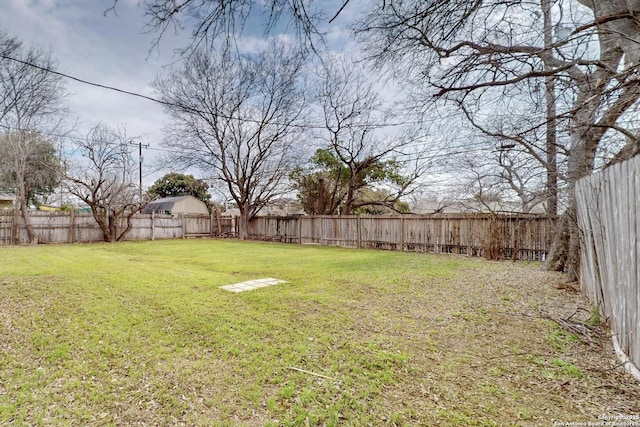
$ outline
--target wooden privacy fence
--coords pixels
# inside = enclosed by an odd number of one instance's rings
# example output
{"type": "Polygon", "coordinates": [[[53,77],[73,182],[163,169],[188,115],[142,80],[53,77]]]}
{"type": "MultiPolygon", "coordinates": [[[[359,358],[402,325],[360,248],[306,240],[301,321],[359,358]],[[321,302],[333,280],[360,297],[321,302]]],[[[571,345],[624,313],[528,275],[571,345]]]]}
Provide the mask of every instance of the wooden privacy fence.
{"type": "Polygon", "coordinates": [[[14,222],[14,216],[12,212],[11,213],[4,211],[6,212],[0,212],[0,245],[6,244],[10,244],[13,242],[14,222]]]}
{"type": "MultiPolygon", "coordinates": [[[[235,227],[235,221],[229,217],[217,217],[213,215],[180,215],[176,216],[152,214],[135,214],[132,219],[132,227],[123,240],[147,240],[230,235],[234,233],[235,227]]],[[[92,242],[103,241],[103,234],[93,216],[89,213],[31,211],[30,216],[30,221],[34,229],[38,243],[59,243],[92,242]]],[[[14,236],[17,232],[18,243],[28,243],[28,235],[22,218],[11,213],[0,213],[0,244],[11,244],[15,242],[14,236]]],[[[126,227],[126,218],[121,218],[118,223],[118,233],[126,227]]]]}
{"type": "Polygon", "coordinates": [[[429,216],[306,216],[284,217],[256,217],[249,222],[249,237],[253,239],[291,243],[329,245],[351,247],[445,253],[465,254],[473,256],[486,256],[488,251],[494,251],[494,258],[504,258],[524,260],[544,260],[551,241],[555,222],[547,217],[531,215],[433,215],[429,216]]]}
{"type": "Polygon", "coordinates": [[[613,333],[614,346],[622,359],[628,358],[627,368],[640,380],[640,372],[636,369],[640,361],[640,266],[640,252],[638,246],[640,234],[640,155],[630,160],[619,163],[603,171],[580,180],[576,185],[577,217],[582,239],[580,270],[580,277],[582,285],[592,302],[596,304],[603,318],[607,320],[613,333]]]}

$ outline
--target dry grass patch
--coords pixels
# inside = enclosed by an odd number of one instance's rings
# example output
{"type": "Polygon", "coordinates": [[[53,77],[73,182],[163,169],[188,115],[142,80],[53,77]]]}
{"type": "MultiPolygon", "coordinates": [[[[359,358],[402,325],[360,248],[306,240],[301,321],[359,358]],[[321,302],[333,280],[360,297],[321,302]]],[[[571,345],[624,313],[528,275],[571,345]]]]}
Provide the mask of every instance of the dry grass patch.
{"type": "Polygon", "coordinates": [[[46,246],[1,249],[0,258],[0,424],[27,425],[358,425],[525,426],[550,425],[555,421],[598,421],[599,414],[640,414],[640,387],[617,366],[604,328],[591,326],[588,303],[579,295],[556,289],[563,277],[541,271],[534,265],[489,262],[461,257],[223,241],[202,240],[92,245],[46,246]],[[223,291],[218,286],[262,277],[277,277],[290,283],[236,294],[223,291]]]}

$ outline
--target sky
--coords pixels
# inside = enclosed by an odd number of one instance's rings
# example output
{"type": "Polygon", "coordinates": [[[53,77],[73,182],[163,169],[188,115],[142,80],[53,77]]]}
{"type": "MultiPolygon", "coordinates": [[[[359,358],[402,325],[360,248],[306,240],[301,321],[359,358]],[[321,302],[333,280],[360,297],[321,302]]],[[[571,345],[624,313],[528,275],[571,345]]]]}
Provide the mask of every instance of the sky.
{"type": "MultiPolygon", "coordinates": [[[[137,0],[119,0],[114,11],[110,9],[114,0],[2,0],[3,12],[0,16],[0,26],[26,44],[33,44],[50,51],[58,66],[57,70],[83,80],[153,97],[158,97],[149,84],[169,65],[177,61],[175,50],[190,43],[187,31],[177,35],[172,32],[165,33],[158,47],[152,48],[156,34],[145,31],[147,19],[137,0]]],[[[114,127],[126,127],[128,137],[139,137],[141,142],[150,146],[144,150],[143,186],[147,187],[169,170],[155,170],[153,162],[161,152],[163,136],[162,129],[167,120],[161,105],[151,101],[65,79],[66,88],[69,93],[66,99],[69,115],[68,123],[83,137],[97,123],[102,122],[114,127]]],[[[348,21],[353,18],[359,2],[354,2],[353,6],[345,9],[330,29],[328,40],[342,50],[355,48],[354,42],[349,40],[348,21]]],[[[243,46],[248,50],[259,47],[263,41],[261,30],[243,39],[243,46]]],[[[336,2],[336,12],[340,2],[336,2]]]]}
{"type": "MultiPolygon", "coordinates": [[[[50,51],[57,64],[57,71],[88,81],[154,97],[150,84],[165,66],[175,61],[173,51],[188,42],[186,35],[179,37],[169,34],[162,41],[158,49],[151,48],[155,36],[144,31],[146,20],[141,9],[137,7],[137,0],[119,0],[115,12],[104,13],[112,4],[112,0],[3,0],[3,12],[0,16],[0,26],[26,44],[34,44],[50,51]]],[[[143,182],[146,187],[163,174],[152,169],[150,160],[159,153],[163,136],[161,130],[166,118],[161,106],[151,101],[65,79],[66,89],[69,94],[65,100],[69,112],[68,125],[73,127],[81,135],[86,135],[90,128],[101,122],[113,127],[126,126],[127,136],[137,137],[151,148],[144,151],[143,182]]]]}
{"type": "MultiPolygon", "coordinates": [[[[165,33],[155,49],[153,43],[158,34],[146,32],[147,19],[137,0],[118,0],[115,11],[110,10],[115,0],[2,0],[3,11],[0,15],[0,26],[27,45],[33,44],[50,51],[57,64],[58,71],[86,81],[158,98],[150,84],[170,66],[180,60],[175,50],[189,45],[190,39],[188,30],[177,35],[170,31],[165,33]]],[[[205,172],[196,170],[181,171],[157,168],[157,160],[164,153],[162,128],[169,121],[161,105],[147,100],[66,79],[67,98],[66,105],[69,110],[68,125],[73,127],[77,135],[86,136],[90,129],[98,123],[104,123],[112,127],[126,127],[127,136],[149,146],[143,150],[143,188],[147,188],[167,172],[184,172],[193,174],[197,178],[208,178],[205,172]]],[[[351,58],[361,57],[360,45],[351,37],[351,25],[363,10],[371,7],[371,0],[352,0],[331,24],[324,23],[330,49],[351,58]]],[[[245,51],[255,51],[264,44],[263,27],[254,24],[250,32],[241,38],[240,44],[245,51]]],[[[400,87],[383,77],[375,84],[379,94],[390,102],[403,97],[400,87]]],[[[320,4],[327,15],[332,16],[343,5],[343,0],[323,0],[320,4]]],[[[423,178],[433,184],[449,178],[436,178],[431,173],[423,178]]],[[[393,126],[379,131],[387,135],[399,130],[393,126]]],[[[137,167],[137,147],[132,146],[132,154],[137,167]]],[[[374,82],[380,75],[371,72],[370,78],[374,82]]],[[[138,177],[137,169],[132,175],[138,177]]]]}
{"type": "MultiPolygon", "coordinates": [[[[84,80],[152,97],[158,97],[149,84],[170,65],[178,60],[174,50],[189,44],[189,35],[186,31],[179,35],[166,32],[157,48],[152,47],[156,34],[145,32],[146,18],[138,0],[119,0],[114,11],[109,11],[115,0],[2,0],[2,13],[0,17],[0,26],[26,44],[34,44],[50,51],[57,62],[59,71],[84,80]]],[[[90,128],[101,122],[114,127],[126,127],[128,137],[135,138],[149,146],[144,150],[143,187],[147,187],[169,170],[157,170],[153,162],[162,152],[163,128],[168,119],[160,105],[151,101],[69,80],[65,80],[69,96],[65,99],[69,112],[68,124],[73,125],[78,135],[86,135],[90,128]]],[[[331,25],[327,24],[327,39],[333,49],[341,51],[351,57],[359,56],[358,45],[350,36],[350,24],[363,8],[371,7],[371,0],[352,0],[331,25]]],[[[256,29],[254,33],[244,37],[241,44],[248,52],[263,45],[262,29],[256,29]]],[[[401,98],[403,94],[392,82],[383,80],[379,86],[382,96],[388,99],[394,94],[401,98]]],[[[322,0],[321,5],[331,17],[337,11],[344,0],[322,0]]]]}

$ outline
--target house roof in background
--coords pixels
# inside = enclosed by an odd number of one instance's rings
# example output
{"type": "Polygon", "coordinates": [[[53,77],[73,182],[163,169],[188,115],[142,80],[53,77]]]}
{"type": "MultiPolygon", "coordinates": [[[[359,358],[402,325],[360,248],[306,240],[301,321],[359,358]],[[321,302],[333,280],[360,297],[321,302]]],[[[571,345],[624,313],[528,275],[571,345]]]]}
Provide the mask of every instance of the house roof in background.
{"type": "Polygon", "coordinates": [[[175,197],[170,197],[157,199],[150,202],[145,206],[142,212],[146,214],[156,212],[170,212],[173,208],[176,202],[180,200],[190,196],[177,196],[175,197]]]}
{"type": "MultiPolygon", "coordinates": [[[[443,214],[472,213],[486,212],[505,213],[523,213],[522,205],[517,203],[503,202],[495,202],[484,204],[472,201],[461,202],[459,201],[439,201],[425,200],[417,203],[412,212],[416,214],[432,214],[436,213],[443,214]]],[[[531,208],[528,213],[535,214],[545,214],[544,206],[541,202],[531,208]]]]}
{"type": "Polygon", "coordinates": [[[203,205],[205,203],[195,197],[188,195],[184,195],[186,196],[181,196],[162,198],[154,200],[148,203],[144,208],[142,212],[146,214],[154,213],[162,213],[169,212],[173,211],[175,205],[180,201],[187,199],[192,199],[203,205]]]}

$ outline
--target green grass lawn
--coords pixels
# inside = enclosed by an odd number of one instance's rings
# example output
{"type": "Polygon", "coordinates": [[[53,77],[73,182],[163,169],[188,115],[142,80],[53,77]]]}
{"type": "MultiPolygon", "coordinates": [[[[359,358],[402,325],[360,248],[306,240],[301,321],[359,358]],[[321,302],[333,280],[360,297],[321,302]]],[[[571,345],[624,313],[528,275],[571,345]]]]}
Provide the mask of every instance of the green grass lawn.
{"type": "Polygon", "coordinates": [[[244,425],[251,426],[276,425],[446,425],[550,425],[554,421],[595,421],[605,407],[640,412],[637,388],[614,365],[605,344],[589,343],[545,318],[547,314],[569,313],[586,304],[580,297],[555,289],[560,276],[539,271],[534,265],[495,263],[461,257],[217,240],[177,240],[112,244],[41,246],[0,248],[0,425],[244,425]],[[288,283],[236,294],[219,289],[222,285],[268,277],[283,279],[288,283]]]}

